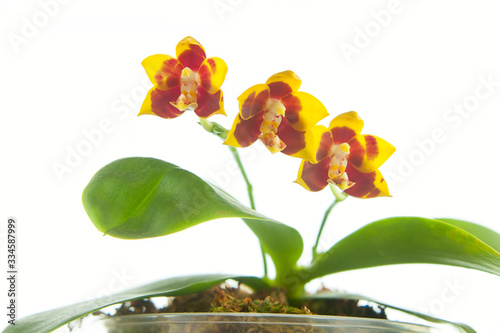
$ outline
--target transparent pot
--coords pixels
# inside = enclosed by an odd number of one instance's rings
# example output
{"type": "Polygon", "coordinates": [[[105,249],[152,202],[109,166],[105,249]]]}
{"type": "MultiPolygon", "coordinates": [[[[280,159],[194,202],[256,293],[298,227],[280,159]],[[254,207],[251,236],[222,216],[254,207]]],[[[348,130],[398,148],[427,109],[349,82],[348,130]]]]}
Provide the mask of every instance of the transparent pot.
{"type": "Polygon", "coordinates": [[[386,320],[335,316],[303,315],[269,314],[243,313],[230,313],[226,314],[216,313],[176,313],[174,314],[166,314],[128,315],[99,319],[82,327],[77,333],[220,333],[293,333],[389,333],[440,333],[440,329],[422,325],[394,322],[386,320]]]}

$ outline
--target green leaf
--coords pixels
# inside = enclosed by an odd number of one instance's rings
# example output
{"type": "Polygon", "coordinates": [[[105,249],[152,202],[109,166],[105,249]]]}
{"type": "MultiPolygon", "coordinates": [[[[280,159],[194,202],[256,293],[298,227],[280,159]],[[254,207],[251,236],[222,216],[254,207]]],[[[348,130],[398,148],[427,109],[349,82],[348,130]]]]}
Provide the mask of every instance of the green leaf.
{"type": "Polygon", "coordinates": [[[415,217],[395,217],[374,222],[354,232],[338,242],[326,252],[317,257],[311,266],[303,269],[303,276],[309,280],[329,274],[350,270],[386,265],[416,263],[439,264],[471,268],[490,273],[500,275],[500,253],[467,231],[451,224],[437,220],[415,217]]]}
{"type": "Polygon", "coordinates": [[[128,239],[137,239],[161,236],[171,234],[210,220],[232,217],[241,218],[256,235],[265,251],[270,255],[279,273],[294,267],[303,250],[303,241],[298,231],[286,225],[268,218],[243,205],[218,188],[204,181],[195,175],[172,164],[153,158],[134,157],[117,160],[104,167],[95,174],[83,192],[82,199],[86,212],[98,230],[113,237],[128,239]]]}
{"type": "Polygon", "coordinates": [[[41,333],[50,332],[74,320],[108,306],[121,303],[132,300],[160,296],[177,296],[200,292],[218,284],[228,279],[234,279],[250,285],[263,285],[264,282],[260,279],[255,277],[243,277],[231,275],[219,275],[205,275],[178,277],[166,279],[118,293],[114,295],[108,296],[93,300],[86,301],[40,313],[16,320],[15,325],[10,325],[2,332],[7,333],[41,333]]]}
{"type": "Polygon", "coordinates": [[[469,333],[477,333],[474,329],[467,325],[462,323],[457,323],[434,317],[414,311],[401,308],[386,304],[365,296],[358,295],[333,292],[321,292],[321,293],[310,295],[304,296],[303,300],[310,299],[341,299],[362,300],[370,302],[375,303],[383,307],[403,312],[409,314],[427,321],[431,323],[451,325],[460,332],[469,333]]]}
{"type": "Polygon", "coordinates": [[[479,239],[487,244],[498,252],[500,252],[500,234],[486,227],[473,223],[461,220],[452,219],[446,218],[437,218],[437,220],[451,224],[460,228],[472,234],[479,239]]]}

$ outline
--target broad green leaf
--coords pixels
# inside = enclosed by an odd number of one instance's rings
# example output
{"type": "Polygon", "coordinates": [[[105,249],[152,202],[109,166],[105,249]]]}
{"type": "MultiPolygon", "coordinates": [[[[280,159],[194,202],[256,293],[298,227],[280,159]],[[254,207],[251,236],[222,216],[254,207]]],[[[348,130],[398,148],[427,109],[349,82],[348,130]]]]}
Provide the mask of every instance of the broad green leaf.
{"type": "Polygon", "coordinates": [[[136,299],[160,296],[177,296],[200,292],[218,284],[228,279],[234,279],[250,285],[263,285],[264,282],[260,279],[255,277],[242,277],[231,275],[219,275],[205,275],[178,277],[166,279],[142,286],[124,291],[116,294],[67,306],[36,314],[16,320],[15,325],[10,325],[2,332],[7,333],[43,333],[50,332],[74,320],[108,306],[136,299]]]}
{"type": "Polygon", "coordinates": [[[437,220],[451,224],[460,228],[472,234],[479,239],[487,244],[498,252],[500,252],[500,234],[486,227],[473,223],[461,220],[452,219],[446,218],[437,218],[437,220]]]}
{"type": "Polygon", "coordinates": [[[311,266],[303,269],[303,275],[308,279],[312,279],[337,272],[386,265],[416,263],[439,264],[456,266],[475,269],[493,274],[500,275],[500,253],[470,233],[449,223],[437,220],[415,217],[395,217],[374,222],[354,232],[338,242],[327,251],[318,256],[311,266]]]}
{"type": "Polygon", "coordinates": [[[98,230],[110,236],[127,239],[149,238],[171,234],[210,220],[232,217],[241,218],[256,235],[265,251],[271,256],[279,273],[294,267],[303,250],[303,241],[298,231],[286,225],[268,218],[243,205],[218,188],[204,181],[195,175],[172,164],[153,158],[134,157],[117,160],[104,167],[95,174],[83,192],[82,199],[86,212],[98,230]]]}
{"type": "Polygon", "coordinates": [[[474,329],[467,325],[462,323],[457,323],[441,319],[417,312],[397,307],[380,302],[371,298],[359,295],[331,292],[323,292],[315,294],[306,296],[302,299],[341,299],[362,300],[378,304],[386,308],[392,309],[403,312],[422,319],[427,321],[431,323],[451,325],[460,332],[467,333],[477,333],[474,329]]]}

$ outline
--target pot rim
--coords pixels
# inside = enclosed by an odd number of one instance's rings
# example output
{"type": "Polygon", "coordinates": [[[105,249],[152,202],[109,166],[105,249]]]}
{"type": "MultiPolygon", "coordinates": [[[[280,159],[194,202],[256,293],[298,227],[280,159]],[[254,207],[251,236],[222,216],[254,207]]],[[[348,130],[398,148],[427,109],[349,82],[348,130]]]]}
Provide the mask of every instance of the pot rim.
{"type": "Polygon", "coordinates": [[[402,333],[406,332],[410,333],[436,333],[440,331],[436,326],[430,326],[430,324],[422,324],[394,321],[386,319],[355,317],[323,315],[287,314],[267,313],[198,313],[167,313],[137,314],[116,316],[100,318],[96,319],[93,323],[107,325],[113,325],[113,327],[128,326],[132,326],[144,324],[148,325],[167,324],[229,324],[233,323],[244,324],[261,324],[278,325],[276,324],[321,327],[363,328],[366,329],[390,329],[402,333]]]}

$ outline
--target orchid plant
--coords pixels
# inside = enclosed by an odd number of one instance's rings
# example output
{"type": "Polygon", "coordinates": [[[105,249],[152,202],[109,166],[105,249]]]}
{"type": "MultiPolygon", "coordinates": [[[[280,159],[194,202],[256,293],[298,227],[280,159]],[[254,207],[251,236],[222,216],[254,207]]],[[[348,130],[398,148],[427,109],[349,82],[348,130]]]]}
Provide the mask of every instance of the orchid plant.
{"type": "Polygon", "coordinates": [[[203,291],[228,279],[238,280],[256,291],[276,287],[284,289],[290,302],[297,303],[308,297],[363,299],[415,315],[436,323],[447,323],[462,332],[476,332],[465,324],[452,323],[408,310],[399,309],[362,296],[333,293],[306,296],[305,287],[311,280],[339,272],[393,264],[425,263],[460,266],[500,275],[500,235],[482,226],[464,221],[444,218],[434,219],[419,217],[392,217],[370,223],[342,239],[323,252],[318,252],[318,243],[324,226],[333,207],[350,196],[363,199],[390,196],[388,186],[379,169],[396,150],[390,143],[374,135],[361,134],[364,122],[354,110],[334,116],[327,127],[317,124],[328,116],[327,109],[316,97],[300,90],[301,80],[295,73],[289,70],[271,75],[266,82],[251,86],[238,97],[239,111],[230,130],[208,119],[215,114],[225,115],[222,86],[228,69],[224,61],[216,57],[207,58],[203,46],[192,37],[186,37],[176,46],[176,57],[158,54],[147,57],[142,63],[153,85],[140,109],[139,115],[150,115],[170,119],[194,112],[204,130],[221,138],[221,143],[230,148],[247,186],[250,208],[218,187],[175,165],[155,158],[134,157],[117,160],[105,166],[95,174],[83,192],[82,199],[86,212],[98,230],[109,236],[126,239],[139,239],[169,235],[210,220],[232,217],[241,218],[260,241],[265,276],[240,276],[232,274],[208,274],[170,278],[91,301],[87,301],[20,319],[4,332],[49,332],[71,321],[105,307],[131,300],[157,296],[174,296],[203,291]],[[328,187],[333,193],[333,203],[326,209],[312,253],[312,262],[304,266],[296,264],[303,253],[303,239],[297,230],[256,212],[251,184],[238,153],[259,140],[272,153],[282,153],[302,160],[295,182],[307,191],[320,191],[328,187]],[[268,266],[273,264],[276,273],[274,277],[268,276],[268,266]],[[272,263],[265,260],[270,256],[272,263]]]}

